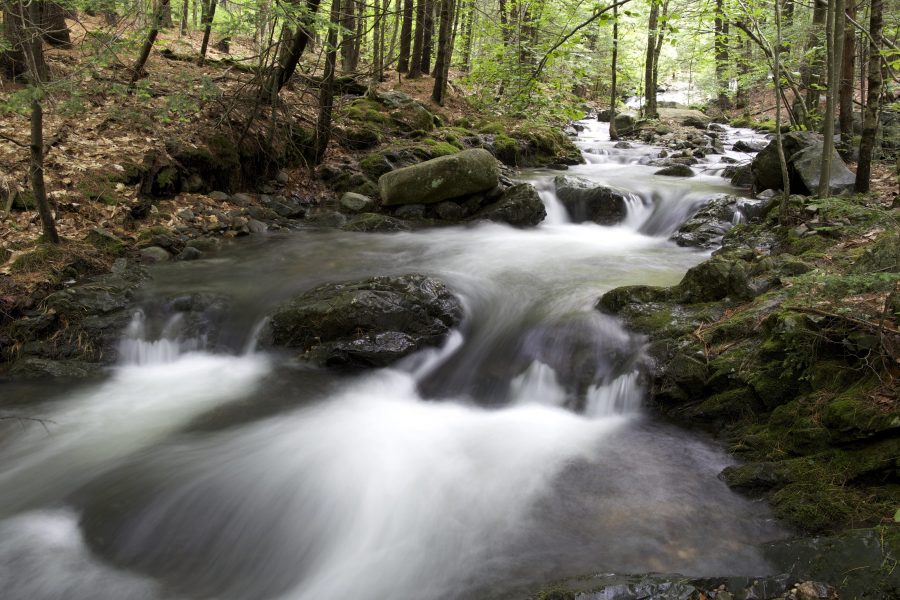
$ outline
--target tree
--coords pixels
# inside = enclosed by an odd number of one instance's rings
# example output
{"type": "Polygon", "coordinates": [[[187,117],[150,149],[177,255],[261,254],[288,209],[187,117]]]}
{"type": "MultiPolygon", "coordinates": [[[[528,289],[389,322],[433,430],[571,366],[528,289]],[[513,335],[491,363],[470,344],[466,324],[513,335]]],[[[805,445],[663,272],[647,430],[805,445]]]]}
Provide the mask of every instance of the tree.
{"type": "Polygon", "coordinates": [[[341,14],[342,40],[340,45],[341,63],[341,68],[344,73],[350,73],[355,71],[357,67],[355,48],[356,40],[356,3],[352,1],[348,1],[343,3],[341,14]]]}
{"type": "Polygon", "coordinates": [[[717,102],[720,109],[724,110],[728,108],[728,84],[727,73],[729,56],[728,47],[728,22],[724,14],[724,0],[716,0],[716,9],[714,21],[714,29],[715,69],[717,92],[717,102]]]}
{"type": "Polygon", "coordinates": [[[433,48],[434,10],[436,0],[425,0],[425,13],[423,27],[423,40],[420,61],[420,69],[421,73],[426,74],[430,73],[431,56],[433,48]]]}
{"type": "Polygon", "coordinates": [[[411,65],[409,71],[408,78],[416,78],[421,76],[422,72],[421,66],[424,41],[425,22],[426,0],[416,0],[416,22],[411,60],[411,65]]]}
{"type": "Polygon", "coordinates": [[[200,50],[199,63],[201,66],[205,63],[212,26],[214,21],[217,4],[217,0],[208,0],[204,5],[204,31],[200,50]]]}
{"type": "Polygon", "coordinates": [[[333,109],[334,83],[338,49],[338,31],[340,26],[341,12],[341,0],[332,0],[327,38],[325,48],[326,52],[325,69],[320,94],[313,160],[315,164],[321,163],[325,155],[331,135],[331,122],[333,109]]]}
{"type": "Polygon", "coordinates": [[[414,10],[414,5],[413,0],[403,0],[403,9],[401,30],[400,37],[400,49],[397,70],[400,73],[407,73],[409,70],[410,54],[412,41],[412,26],[414,10]]]}
{"type": "MultiPolygon", "coordinates": [[[[853,28],[845,25],[843,35],[843,58],[841,62],[841,72],[839,90],[839,124],[841,144],[839,148],[844,158],[848,158],[851,150],[853,139],[853,109],[855,46],[855,36],[853,28]]],[[[852,19],[856,17],[856,0],[847,0],[846,16],[852,19]]]]}
{"type": "Polygon", "coordinates": [[[617,99],[617,69],[618,47],[618,6],[613,5],[613,34],[612,45],[611,68],[610,100],[609,121],[609,132],[610,140],[614,141],[619,139],[615,124],[615,120],[617,99]]]}
{"type": "Polygon", "coordinates": [[[644,87],[645,104],[644,107],[644,116],[647,118],[654,118],[658,117],[655,77],[654,77],[659,11],[660,6],[658,0],[650,0],[650,9],[648,21],[648,33],[645,60],[644,87]]]}
{"type": "Polygon", "coordinates": [[[150,29],[136,61],[132,69],[132,76],[129,84],[129,88],[133,88],[136,83],[142,76],[145,67],[159,32],[164,12],[169,10],[169,0],[160,0],[159,4],[155,12],[150,29]]]}
{"type": "Polygon", "coordinates": [[[301,57],[313,36],[313,20],[320,4],[320,0],[306,0],[305,9],[301,7],[296,28],[292,31],[286,24],[283,30],[282,35],[283,42],[287,42],[279,55],[277,63],[270,76],[265,82],[261,89],[261,98],[270,101],[275,99],[282,88],[293,75],[301,57]]]}
{"type": "Polygon", "coordinates": [[[827,24],[827,65],[828,87],[826,95],[826,106],[824,122],[824,141],[821,168],[821,174],[818,189],[819,197],[828,195],[830,191],[831,165],[834,148],[834,109],[836,94],[836,87],[840,79],[842,59],[844,12],[844,0],[836,0],[828,5],[827,24]]]}
{"type": "Polygon", "coordinates": [[[859,193],[869,192],[871,175],[871,164],[878,124],[878,118],[882,88],[882,66],[880,61],[883,24],[883,0],[872,0],[870,8],[869,39],[869,54],[866,108],[863,123],[863,128],[859,148],[859,157],[856,174],[855,185],[855,191],[859,193]]]}
{"type": "Polygon", "coordinates": [[[443,105],[446,93],[449,68],[452,54],[452,32],[454,12],[454,0],[441,0],[440,17],[440,24],[437,54],[434,73],[435,81],[431,98],[439,105],[443,105]]]}
{"type": "Polygon", "coordinates": [[[51,1],[44,1],[39,3],[40,15],[40,28],[44,41],[53,46],[67,48],[71,46],[70,32],[65,20],[65,12],[61,5],[51,1]]]}

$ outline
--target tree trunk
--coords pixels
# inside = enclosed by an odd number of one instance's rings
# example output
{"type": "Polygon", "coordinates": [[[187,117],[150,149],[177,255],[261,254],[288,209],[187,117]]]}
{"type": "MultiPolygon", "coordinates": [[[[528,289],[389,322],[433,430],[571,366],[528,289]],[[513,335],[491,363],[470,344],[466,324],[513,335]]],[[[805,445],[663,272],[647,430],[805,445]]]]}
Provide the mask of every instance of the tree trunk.
{"type": "Polygon", "coordinates": [[[261,97],[265,100],[272,101],[282,88],[293,75],[301,57],[312,37],[313,31],[314,18],[320,4],[320,0],[306,0],[306,12],[299,17],[298,25],[293,32],[286,26],[283,32],[283,38],[289,38],[289,43],[285,45],[279,55],[277,65],[261,90],[261,97]]]}
{"type": "Polygon", "coordinates": [[[435,0],[425,0],[425,15],[423,27],[423,39],[420,68],[421,74],[429,74],[430,70],[433,41],[434,17],[435,0]]]}
{"type": "Polygon", "coordinates": [[[44,41],[55,47],[70,48],[71,44],[70,32],[65,20],[66,11],[57,3],[48,1],[40,2],[40,11],[41,15],[40,28],[44,41]]]}
{"type": "Polygon", "coordinates": [[[824,142],[821,166],[821,174],[818,189],[818,196],[823,197],[828,195],[830,190],[831,166],[832,155],[834,148],[834,110],[836,94],[836,86],[839,79],[841,58],[839,52],[838,43],[843,44],[843,31],[838,25],[838,16],[843,17],[843,0],[835,0],[829,3],[826,28],[827,58],[827,81],[826,108],[824,116],[824,142]]]}
{"type": "Polygon", "coordinates": [[[416,0],[416,24],[412,54],[410,58],[411,62],[408,78],[416,78],[422,75],[421,67],[424,42],[426,0],[416,0]]]}
{"type": "Polygon", "coordinates": [[[24,46],[26,37],[23,25],[22,13],[24,9],[21,1],[3,3],[3,37],[10,45],[0,53],[0,73],[5,78],[11,80],[23,79],[29,69],[25,59],[24,46]]]}
{"type": "Polygon", "coordinates": [[[150,31],[142,47],[139,55],[132,69],[132,77],[129,84],[129,89],[133,88],[137,80],[141,78],[146,64],[160,29],[160,23],[163,17],[163,13],[169,9],[169,0],[160,0],[159,4],[153,18],[150,31]]]}
{"type": "Polygon", "coordinates": [[[776,146],[782,178],[781,220],[787,222],[787,200],[790,194],[790,184],[788,168],[783,148],[781,126],[782,119],[781,115],[782,109],[781,61],[782,43],[781,12],[779,0],[776,0],[775,5],[776,41],[773,60],[774,65],[773,74],[775,88],[776,110],[775,116],[776,124],[776,146]]]}
{"type": "Polygon", "coordinates": [[[871,170],[871,164],[878,125],[878,117],[883,80],[882,75],[882,67],[878,58],[880,54],[883,25],[883,0],[871,0],[869,32],[870,36],[868,54],[870,58],[868,65],[867,99],[861,139],[859,149],[859,157],[856,174],[855,191],[859,193],[868,192],[870,188],[871,170]]]}
{"type": "Polygon", "coordinates": [[[721,110],[725,110],[729,107],[728,94],[728,80],[727,76],[729,55],[728,48],[728,22],[724,14],[724,0],[717,0],[714,27],[715,72],[717,91],[717,102],[718,106],[721,110]]]}
{"type": "Polygon", "coordinates": [[[618,46],[618,15],[617,6],[613,5],[613,33],[612,46],[611,69],[609,132],[610,140],[614,141],[619,139],[615,124],[615,120],[617,99],[617,68],[618,46]]]}
{"type": "Polygon", "coordinates": [[[802,82],[807,91],[806,104],[808,111],[818,113],[823,79],[822,75],[823,65],[820,40],[827,17],[827,5],[824,0],[813,0],[813,20],[806,46],[806,54],[812,55],[802,68],[802,82]]]}
{"type": "Polygon", "coordinates": [[[199,65],[203,66],[205,63],[211,32],[211,28],[214,21],[217,4],[217,0],[208,0],[207,10],[205,12],[204,32],[200,50],[199,65]]]}
{"type": "Polygon", "coordinates": [[[343,3],[341,14],[342,39],[340,47],[342,73],[349,73],[354,71],[356,67],[354,59],[354,55],[356,31],[356,2],[348,1],[343,3]]]}
{"type": "Polygon", "coordinates": [[[182,9],[182,13],[180,25],[180,36],[186,35],[188,30],[189,8],[189,0],[183,0],[182,9]]]}
{"type": "Polygon", "coordinates": [[[657,0],[650,0],[650,10],[648,24],[648,35],[645,62],[644,85],[645,104],[644,109],[644,116],[647,118],[655,118],[658,116],[656,96],[656,88],[654,82],[654,58],[656,50],[657,30],[658,25],[659,7],[657,0]]]}
{"type": "Polygon", "coordinates": [[[435,66],[435,80],[431,98],[439,105],[443,105],[446,93],[448,74],[452,53],[452,34],[454,11],[453,0],[442,0],[440,14],[440,26],[438,40],[438,48],[435,66]]]}
{"type": "MultiPolygon", "coordinates": [[[[853,136],[853,105],[854,83],[855,40],[855,33],[852,27],[845,26],[843,34],[843,54],[841,64],[841,75],[839,89],[839,118],[840,140],[839,150],[845,159],[849,159],[851,152],[853,136]]],[[[847,0],[846,13],[851,19],[856,17],[856,0],[847,0]]]]}
{"type": "Polygon", "coordinates": [[[167,3],[167,8],[161,12],[160,27],[162,29],[167,29],[173,27],[173,21],[171,13],[171,8],[170,3],[167,3]]]}
{"type": "Polygon", "coordinates": [[[43,113],[40,101],[34,98],[31,105],[31,131],[29,176],[36,205],[41,219],[43,236],[49,242],[56,244],[60,241],[46,191],[44,179],[43,158],[43,113]]]}
{"type": "Polygon", "coordinates": [[[400,50],[397,71],[400,73],[407,73],[409,70],[410,54],[412,42],[412,29],[414,8],[414,4],[413,0],[403,0],[403,9],[401,30],[400,37],[400,50]]]}
{"type": "Polygon", "coordinates": [[[320,164],[324,158],[331,135],[331,121],[333,108],[334,82],[338,50],[337,46],[341,15],[341,0],[332,0],[329,26],[326,43],[326,56],[322,87],[320,91],[319,110],[317,121],[314,154],[313,160],[314,164],[320,164]]]}
{"type": "Polygon", "coordinates": [[[462,59],[462,70],[468,73],[471,67],[471,63],[473,40],[473,31],[475,15],[475,9],[474,0],[468,0],[465,4],[466,10],[463,27],[463,34],[464,38],[463,42],[462,59]]]}

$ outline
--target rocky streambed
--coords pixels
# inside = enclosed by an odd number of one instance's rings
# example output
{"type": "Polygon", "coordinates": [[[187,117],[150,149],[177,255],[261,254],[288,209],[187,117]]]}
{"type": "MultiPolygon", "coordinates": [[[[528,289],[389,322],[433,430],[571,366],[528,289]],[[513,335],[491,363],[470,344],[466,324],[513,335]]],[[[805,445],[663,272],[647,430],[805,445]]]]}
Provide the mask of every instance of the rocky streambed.
{"type": "MultiPolygon", "coordinates": [[[[833,258],[834,227],[846,220],[850,235],[875,235],[871,252],[848,243],[838,274],[860,295],[880,294],[896,273],[882,213],[831,202],[791,201],[796,211],[814,211],[812,228],[777,226],[774,205],[731,186],[721,172],[748,152],[724,147],[761,142],[747,131],[700,129],[694,142],[654,130],[649,145],[614,146],[596,122],[584,122],[575,141],[587,163],[564,171],[525,171],[511,181],[487,151],[475,149],[380,174],[380,194],[346,193],[334,207],[307,207],[295,230],[252,235],[190,261],[157,263],[148,276],[123,259],[110,274],[51,295],[42,309],[16,323],[24,345],[5,396],[0,478],[0,574],[13,598],[357,597],[768,598],[882,597],[896,589],[894,532],[880,528],[828,535],[836,527],[873,523],[890,503],[896,469],[892,416],[871,412],[850,375],[872,340],[836,328],[832,317],[786,310],[791,289],[820,289],[819,270],[833,258]],[[659,175],[660,161],[687,157],[692,178],[659,175]],[[739,464],[696,425],[724,438],[750,462],[739,464]],[[806,334],[828,340],[814,361],[803,361],[806,334]],[[94,378],[64,391],[47,376],[83,377],[94,378]],[[817,538],[794,538],[790,525],[827,534],[817,538]],[[840,477],[819,488],[823,471],[840,477]],[[769,495],[779,522],[759,495],[769,495]]],[[[863,385],[866,393],[880,390],[874,377],[863,385]]]]}

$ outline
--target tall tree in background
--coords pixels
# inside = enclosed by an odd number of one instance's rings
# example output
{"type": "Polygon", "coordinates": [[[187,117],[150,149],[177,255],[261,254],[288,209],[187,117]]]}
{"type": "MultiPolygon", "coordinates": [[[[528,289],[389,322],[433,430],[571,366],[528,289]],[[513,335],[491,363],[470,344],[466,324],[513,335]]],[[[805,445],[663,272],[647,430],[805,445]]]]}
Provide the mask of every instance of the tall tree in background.
{"type": "Polygon", "coordinates": [[[357,66],[355,47],[356,45],[356,33],[357,28],[356,19],[356,11],[357,3],[351,0],[344,2],[341,11],[341,41],[340,45],[341,65],[342,72],[346,73],[350,73],[356,70],[357,66]]]}
{"type": "Polygon", "coordinates": [[[430,74],[431,57],[433,48],[433,42],[434,16],[435,2],[440,0],[425,0],[425,13],[423,27],[423,40],[420,61],[420,70],[422,74],[430,74]]]}
{"type": "Polygon", "coordinates": [[[823,81],[822,75],[824,62],[822,59],[821,38],[826,26],[827,14],[827,2],[823,0],[813,0],[813,16],[812,23],[807,40],[804,54],[809,57],[804,61],[801,73],[803,87],[807,90],[806,97],[806,106],[809,111],[818,113],[823,81]]]}
{"type": "MultiPolygon", "coordinates": [[[[841,70],[838,107],[839,113],[840,144],[839,149],[842,156],[846,159],[850,157],[853,141],[853,120],[854,66],[856,55],[855,51],[856,41],[855,33],[852,27],[845,25],[843,34],[841,70]]],[[[845,0],[847,4],[846,9],[846,15],[851,19],[855,19],[856,13],[856,0],[845,0]]]]}
{"type": "Polygon", "coordinates": [[[833,0],[829,2],[827,18],[827,67],[828,87],[826,95],[826,106],[823,132],[824,140],[820,179],[818,189],[818,196],[827,196],[830,191],[831,167],[834,148],[834,110],[836,95],[836,88],[841,77],[842,51],[844,35],[844,0],[833,0]]]}
{"type": "Polygon", "coordinates": [[[656,88],[654,80],[654,59],[656,55],[658,21],[660,4],[658,0],[650,0],[650,9],[648,23],[648,33],[645,59],[644,80],[644,94],[645,98],[644,115],[647,118],[654,118],[658,117],[656,94],[656,88]]]}
{"type": "Polygon", "coordinates": [[[53,46],[67,48],[72,46],[71,41],[70,32],[65,19],[66,12],[63,7],[55,2],[47,1],[39,2],[40,18],[40,29],[44,41],[53,46]]]}
{"type": "Polygon", "coordinates": [[[403,9],[401,30],[400,37],[400,47],[397,70],[400,73],[407,73],[409,69],[410,56],[412,41],[412,30],[414,10],[414,4],[413,0],[403,0],[403,9]]]}
{"type": "Polygon", "coordinates": [[[152,20],[150,29],[140,51],[138,58],[132,68],[132,76],[129,84],[129,88],[133,88],[136,83],[143,75],[144,68],[147,62],[158,35],[165,12],[169,10],[169,0],[160,0],[152,20]]]}
{"type": "Polygon", "coordinates": [[[717,92],[717,102],[720,109],[724,110],[728,108],[728,80],[727,76],[729,55],[728,48],[728,22],[724,13],[724,0],[716,0],[716,9],[714,21],[714,31],[715,69],[717,92]]]}
{"type": "Polygon", "coordinates": [[[609,119],[609,132],[610,140],[614,141],[619,139],[615,123],[617,96],[617,69],[618,47],[618,5],[613,5],[613,34],[612,45],[611,68],[610,100],[609,119]]]}
{"type": "Polygon", "coordinates": [[[203,15],[204,13],[204,31],[199,56],[199,64],[202,66],[205,62],[210,38],[212,25],[214,21],[217,4],[217,0],[208,0],[204,4],[203,15]]]}
{"type": "Polygon", "coordinates": [[[862,134],[859,147],[859,157],[856,174],[855,185],[855,192],[864,193],[869,191],[871,175],[871,166],[878,124],[878,118],[882,88],[882,67],[880,57],[883,26],[883,0],[871,0],[869,31],[868,70],[867,95],[862,134]]]}
{"type": "Polygon", "coordinates": [[[320,0],[306,0],[305,7],[296,19],[297,24],[293,31],[286,23],[282,35],[282,40],[288,42],[283,47],[279,55],[277,64],[261,91],[262,98],[271,101],[293,75],[300,59],[314,34],[313,29],[314,19],[320,4],[320,0]]]}
{"type": "Polygon", "coordinates": [[[411,63],[409,71],[408,78],[416,78],[422,75],[421,65],[424,40],[426,0],[416,0],[416,21],[413,46],[412,53],[410,59],[411,63]]]}
{"type": "Polygon", "coordinates": [[[313,160],[314,164],[320,164],[324,158],[331,136],[331,126],[334,98],[334,82],[338,50],[338,32],[340,27],[341,13],[341,0],[332,0],[328,32],[325,47],[326,56],[323,80],[320,92],[313,160]]]}
{"type": "Polygon", "coordinates": [[[443,105],[447,89],[449,68],[453,50],[452,45],[452,32],[454,16],[454,0],[441,0],[438,45],[434,74],[435,80],[431,98],[439,105],[443,105]]]}

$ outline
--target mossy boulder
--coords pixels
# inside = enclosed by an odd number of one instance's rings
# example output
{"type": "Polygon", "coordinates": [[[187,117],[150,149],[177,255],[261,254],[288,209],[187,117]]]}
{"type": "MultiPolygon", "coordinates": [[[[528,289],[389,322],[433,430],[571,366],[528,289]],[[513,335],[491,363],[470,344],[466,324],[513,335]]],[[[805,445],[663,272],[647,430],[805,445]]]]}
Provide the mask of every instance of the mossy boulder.
{"type": "Polygon", "coordinates": [[[750,272],[749,265],[743,261],[735,260],[728,260],[714,257],[688,270],[684,277],[677,287],[678,293],[685,302],[691,303],[715,301],[730,297],[738,299],[750,299],[756,294],[750,283],[750,272]]]}
{"type": "Polygon", "coordinates": [[[339,203],[341,210],[351,213],[358,213],[371,212],[375,205],[374,200],[367,196],[353,192],[346,192],[340,198],[339,203]]]}
{"type": "Polygon", "coordinates": [[[340,227],[345,231],[368,232],[392,232],[409,230],[409,226],[405,222],[390,216],[368,212],[356,216],[340,227]]]}
{"type": "Polygon", "coordinates": [[[362,281],[324,285],[298,296],[277,308],[271,318],[271,340],[275,345],[298,350],[304,358],[316,364],[329,367],[378,367],[385,366],[423,347],[440,345],[452,327],[458,324],[462,316],[462,309],[459,302],[442,282],[434,278],[413,274],[395,277],[376,277],[362,281]]]}
{"type": "Polygon", "coordinates": [[[119,238],[105,229],[97,227],[91,230],[86,236],[85,240],[100,251],[106,254],[116,256],[123,254],[125,250],[125,243],[119,238]]]}
{"type": "MultiPolygon", "coordinates": [[[[791,189],[806,195],[816,194],[821,176],[821,163],[824,143],[821,135],[805,131],[798,131],[785,134],[782,141],[784,155],[788,165],[791,189]]],[[[776,142],[773,141],[755,156],[751,164],[755,190],[760,191],[769,189],[778,190],[782,188],[782,177],[776,142]]],[[[835,150],[831,158],[831,178],[829,184],[830,192],[836,194],[852,190],[855,183],[855,176],[846,166],[835,150]]]]}
{"type": "Polygon", "coordinates": [[[462,197],[491,190],[499,184],[499,170],[495,159],[490,153],[482,149],[471,149],[386,173],[379,178],[379,189],[383,204],[387,206],[402,204],[430,204],[453,198],[462,197]]]}

